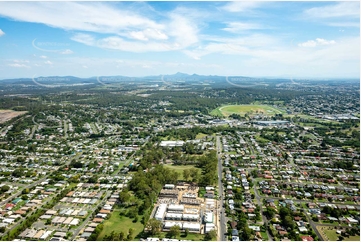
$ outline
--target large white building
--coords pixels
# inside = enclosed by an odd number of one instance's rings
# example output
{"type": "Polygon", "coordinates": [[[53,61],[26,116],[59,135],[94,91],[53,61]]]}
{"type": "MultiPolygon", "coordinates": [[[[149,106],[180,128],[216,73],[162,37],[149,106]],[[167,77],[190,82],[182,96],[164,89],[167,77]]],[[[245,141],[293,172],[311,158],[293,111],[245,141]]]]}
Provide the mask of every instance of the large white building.
{"type": "Polygon", "coordinates": [[[201,225],[198,223],[192,223],[184,222],[183,224],[183,228],[184,230],[187,229],[190,231],[195,232],[197,231],[198,232],[200,231],[201,225]]]}
{"type": "Polygon", "coordinates": [[[168,206],[168,211],[179,211],[183,212],[184,210],[184,205],[176,205],[172,204],[168,206]]]}
{"type": "Polygon", "coordinates": [[[164,223],[164,229],[169,229],[174,226],[177,225],[181,228],[179,229],[183,229],[183,226],[181,222],[178,222],[168,221],[164,223]]]}
{"type": "Polygon", "coordinates": [[[213,223],[213,213],[209,212],[207,212],[206,214],[205,212],[204,221],[206,223],[213,223]]]}
{"type": "Polygon", "coordinates": [[[162,221],[167,208],[167,204],[160,204],[158,207],[155,215],[154,218],[160,221],[162,221]]]}
{"type": "Polygon", "coordinates": [[[183,141],[161,141],[160,146],[163,147],[170,147],[183,146],[185,142],[183,141]]]}

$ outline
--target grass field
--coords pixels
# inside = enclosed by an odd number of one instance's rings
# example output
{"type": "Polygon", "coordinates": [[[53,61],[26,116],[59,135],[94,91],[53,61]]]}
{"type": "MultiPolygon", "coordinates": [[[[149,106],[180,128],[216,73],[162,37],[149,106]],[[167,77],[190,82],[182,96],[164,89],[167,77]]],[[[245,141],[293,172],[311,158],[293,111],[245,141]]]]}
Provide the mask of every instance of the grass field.
{"type": "Polygon", "coordinates": [[[133,228],[135,231],[134,230],[134,235],[135,237],[140,233],[142,232],[144,227],[143,226],[140,221],[141,221],[142,217],[139,217],[138,222],[134,223],[132,221],[133,219],[124,216],[120,217],[119,214],[120,210],[114,210],[111,214],[111,215],[110,219],[106,220],[104,223],[104,228],[97,238],[97,240],[103,240],[104,236],[106,235],[110,235],[113,230],[117,233],[121,232],[122,231],[126,235],[128,235],[129,228],[133,228]]]}
{"type": "MultiPolygon", "coordinates": [[[[337,241],[340,234],[337,234],[335,229],[332,227],[321,226],[317,226],[317,228],[321,233],[323,236],[324,237],[323,233],[324,234],[328,237],[327,238],[323,238],[330,241],[337,241]]],[[[344,237],[343,241],[360,241],[360,236],[350,236],[348,237],[344,237]]]]}
{"type": "Polygon", "coordinates": [[[199,173],[201,173],[201,169],[196,167],[192,165],[175,165],[167,164],[163,166],[166,167],[175,171],[179,174],[179,178],[177,179],[182,180],[183,178],[183,170],[188,169],[195,168],[199,170],[199,173]]]}
{"type": "Polygon", "coordinates": [[[213,110],[210,114],[216,116],[223,116],[227,117],[232,114],[238,114],[242,116],[243,116],[248,113],[252,115],[261,114],[265,115],[270,116],[277,114],[284,114],[285,112],[268,105],[226,105],[213,110]]]}
{"type": "Polygon", "coordinates": [[[199,133],[196,135],[196,139],[201,139],[205,137],[206,135],[207,137],[207,135],[203,133],[199,133]]]}

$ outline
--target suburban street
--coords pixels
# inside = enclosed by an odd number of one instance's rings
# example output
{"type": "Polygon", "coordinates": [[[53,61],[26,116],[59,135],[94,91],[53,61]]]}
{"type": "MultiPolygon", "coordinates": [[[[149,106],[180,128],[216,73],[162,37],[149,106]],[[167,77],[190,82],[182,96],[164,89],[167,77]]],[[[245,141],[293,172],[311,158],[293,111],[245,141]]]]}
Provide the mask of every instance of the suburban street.
{"type": "Polygon", "coordinates": [[[223,206],[224,200],[223,192],[222,173],[223,168],[222,167],[221,153],[222,149],[221,147],[220,136],[217,136],[216,147],[217,147],[218,165],[218,186],[219,192],[218,190],[219,197],[220,209],[218,210],[220,214],[219,215],[220,220],[219,223],[218,240],[225,241],[227,240],[227,235],[225,235],[227,231],[227,227],[225,215],[225,211],[223,206]]]}

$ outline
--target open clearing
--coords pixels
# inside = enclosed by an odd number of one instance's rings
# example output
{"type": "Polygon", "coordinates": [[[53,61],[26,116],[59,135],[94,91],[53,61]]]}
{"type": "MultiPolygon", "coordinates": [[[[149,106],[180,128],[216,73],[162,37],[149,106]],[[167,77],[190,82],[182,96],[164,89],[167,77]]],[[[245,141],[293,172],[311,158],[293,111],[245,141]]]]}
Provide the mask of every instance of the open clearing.
{"type": "Polygon", "coordinates": [[[140,215],[138,221],[135,223],[132,222],[133,219],[123,216],[119,216],[119,214],[120,210],[114,210],[111,214],[111,218],[105,221],[104,222],[104,228],[97,238],[97,240],[103,240],[104,236],[106,235],[110,235],[112,231],[113,231],[117,232],[115,233],[124,232],[125,236],[127,236],[130,227],[134,229],[134,236],[136,236],[143,231],[143,226],[140,221],[142,217],[140,215]]]}
{"type": "Polygon", "coordinates": [[[3,123],[14,118],[18,116],[26,113],[28,111],[21,111],[5,110],[0,110],[0,123],[3,123]]]}
{"type": "Polygon", "coordinates": [[[261,114],[265,115],[270,116],[277,114],[284,114],[284,112],[274,107],[267,105],[228,105],[217,108],[210,113],[216,116],[223,116],[227,117],[232,114],[238,114],[244,116],[245,114],[254,115],[261,114]]]}
{"type": "Polygon", "coordinates": [[[201,169],[196,167],[193,165],[177,165],[165,164],[164,167],[166,167],[175,171],[179,174],[179,175],[178,179],[181,180],[183,179],[183,170],[194,168],[195,168],[200,171],[198,172],[201,173],[201,169]]]}

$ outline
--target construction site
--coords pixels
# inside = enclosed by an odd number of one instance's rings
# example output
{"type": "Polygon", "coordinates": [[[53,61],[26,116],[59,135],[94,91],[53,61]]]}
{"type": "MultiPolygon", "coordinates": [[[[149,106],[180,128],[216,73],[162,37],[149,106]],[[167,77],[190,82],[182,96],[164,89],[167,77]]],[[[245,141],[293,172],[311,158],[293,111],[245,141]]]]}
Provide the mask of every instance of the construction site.
{"type": "Polygon", "coordinates": [[[216,219],[216,215],[217,203],[215,199],[202,198],[198,197],[199,187],[186,184],[175,185],[173,184],[166,184],[160,192],[157,203],[152,212],[151,218],[152,217],[162,222],[162,231],[169,231],[171,227],[178,225],[182,231],[187,230],[192,233],[198,233],[202,234],[207,233],[212,230],[217,230],[215,223],[216,219]]]}

